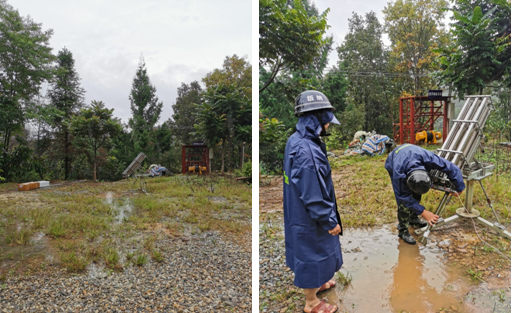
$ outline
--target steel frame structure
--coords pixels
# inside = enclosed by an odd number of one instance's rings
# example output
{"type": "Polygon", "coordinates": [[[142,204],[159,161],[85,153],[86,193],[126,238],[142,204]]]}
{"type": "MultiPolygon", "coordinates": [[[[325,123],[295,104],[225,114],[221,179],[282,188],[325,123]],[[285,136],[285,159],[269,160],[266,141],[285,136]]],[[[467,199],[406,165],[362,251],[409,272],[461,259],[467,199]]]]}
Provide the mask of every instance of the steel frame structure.
{"type": "Polygon", "coordinates": [[[448,111],[448,104],[450,100],[450,97],[441,97],[415,96],[411,97],[405,97],[400,99],[399,112],[399,123],[393,123],[394,140],[399,144],[410,143],[415,145],[415,133],[427,130],[433,131],[435,122],[441,117],[443,117],[443,142],[445,141],[448,128],[448,121],[447,117],[448,111]]]}
{"type": "Polygon", "coordinates": [[[482,130],[492,110],[491,96],[487,95],[479,95],[475,96],[467,96],[465,103],[457,119],[452,121],[454,122],[451,130],[443,144],[442,149],[437,149],[438,155],[453,163],[461,169],[463,177],[466,181],[465,200],[464,207],[457,209],[456,214],[444,220],[441,216],[446,206],[450,201],[454,191],[448,178],[447,175],[438,170],[432,170],[430,173],[434,184],[432,188],[445,192],[442,199],[434,213],[440,217],[435,226],[429,226],[415,230],[415,234],[422,235],[419,242],[426,243],[431,230],[434,230],[439,227],[453,222],[461,218],[471,218],[484,225],[495,230],[500,235],[510,240],[511,236],[510,232],[506,231],[504,226],[500,224],[499,219],[485,190],[481,181],[493,174],[494,168],[493,164],[478,161],[474,157],[483,135],[482,130]],[[478,211],[473,208],[473,195],[475,182],[478,182],[484,193],[488,204],[493,212],[497,222],[492,223],[480,217],[478,211]]]}
{"type": "Polygon", "coordinates": [[[188,168],[192,166],[199,166],[206,167],[206,171],[203,174],[209,173],[209,150],[207,146],[203,145],[183,145],[182,148],[182,174],[188,173],[188,168]]]}

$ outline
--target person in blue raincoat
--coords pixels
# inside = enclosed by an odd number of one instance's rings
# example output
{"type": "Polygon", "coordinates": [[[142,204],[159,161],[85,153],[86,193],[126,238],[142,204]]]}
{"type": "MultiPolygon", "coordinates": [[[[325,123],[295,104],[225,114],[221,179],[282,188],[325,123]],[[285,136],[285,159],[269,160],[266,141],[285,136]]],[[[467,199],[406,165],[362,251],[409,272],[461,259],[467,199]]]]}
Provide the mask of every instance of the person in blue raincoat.
{"type": "Polygon", "coordinates": [[[333,305],[329,305],[319,299],[316,294],[321,291],[334,287],[335,281],[331,279],[343,264],[341,249],[338,235],[342,233],[341,222],[337,209],[330,167],[327,157],[326,147],[319,137],[327,135],[327,129],[330,123],[340,124],[331,111],[334,109],[325,95],[317,91],[305,91],[297,97],[295,105],[295,114],[299,119],[295,132],[288,140],[285,151],[284,162],[284,184],[283,196],[286,260],[286,264],[295,274],[294,285],[305,290],[306,302],[303,312],[336,312],[338,308],[333,305]]]}
{"type": "Polygon", "coordinates": [[[415,240],[408,231],[409,226],[425,227],[428,224],[417,217],[420,215],[431,225],[435,224],[438,220],[439,216],[425,209],[420,203],[422,194],[426,193],[432,185],[429,172],[434,169],[446,173],[457,195],[464,190],[465,186],[460,169],[455,165],[449,161],[437,155],[418,146],[410,144],[405,144],[395,148],[389,155],[385,163],[385,167],[391,179],[398,209],[397,210],[399,237],[403,239],[406,243],[415,244],[415,240]]]}

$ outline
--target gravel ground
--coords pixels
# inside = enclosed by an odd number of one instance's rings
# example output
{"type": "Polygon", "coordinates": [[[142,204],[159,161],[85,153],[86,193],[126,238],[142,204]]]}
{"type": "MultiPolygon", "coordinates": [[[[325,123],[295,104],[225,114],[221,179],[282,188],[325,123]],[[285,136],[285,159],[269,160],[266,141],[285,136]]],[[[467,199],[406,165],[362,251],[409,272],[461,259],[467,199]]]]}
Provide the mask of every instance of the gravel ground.
{"type": "Polygon", "coordinates": [[[160,263],[150,260],[142,267],[131,265],[126,266],[123,272],[113,272],[90,269],[86,274],[70,275],[64,270],[49,271],[36,276],[20,277],[9,277],[0,286],[0,312],[232,312],[251,312],[251,253],[250,238],[236,244],[215,232],[206,232],[186,239],[167,239],[158,241],[158,247],[166,258],[160,263]]]}

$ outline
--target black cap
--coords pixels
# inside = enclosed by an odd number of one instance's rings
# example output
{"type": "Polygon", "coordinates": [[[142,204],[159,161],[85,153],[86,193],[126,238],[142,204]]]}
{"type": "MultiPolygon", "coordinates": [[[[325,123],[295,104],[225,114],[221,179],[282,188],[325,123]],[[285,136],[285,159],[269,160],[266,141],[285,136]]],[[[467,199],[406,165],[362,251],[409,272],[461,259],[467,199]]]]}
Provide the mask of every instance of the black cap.
{"type": "Polygon", "coordinates": [[[410,173],[407,177],[407,184],[412,191],[417,194],[424,194],[430,190],[432,184],[431,180],[428,174],[425,170],[415,170],[410,173]]]}

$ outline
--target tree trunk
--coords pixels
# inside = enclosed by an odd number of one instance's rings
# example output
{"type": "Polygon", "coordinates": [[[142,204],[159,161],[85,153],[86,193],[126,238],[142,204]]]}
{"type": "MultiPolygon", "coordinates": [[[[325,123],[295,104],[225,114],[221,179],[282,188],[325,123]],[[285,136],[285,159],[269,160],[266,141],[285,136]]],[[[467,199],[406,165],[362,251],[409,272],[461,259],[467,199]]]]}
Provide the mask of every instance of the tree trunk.
{"type": "Polygon", "coordinates": [[[69,165],[70,161],[69,156],[69,133],[66,129],[64,132],[64,164],[65,176],[65,180],[69,179],[69,165]]]}
{"type": "Polygon", "coordinates": [[[96,161],[96,149],[94,149],[94,153],[93,170],[93,178],[94,182],[97,182],[96,169],[97,162],[96,161]]]}
{"type": "Polygon", "coordinates": [[[222,145],[221,162],[221,175],[225,174],[224,173],[224,164],[225,148],[225,140],[222,141],[222,145]]]}

